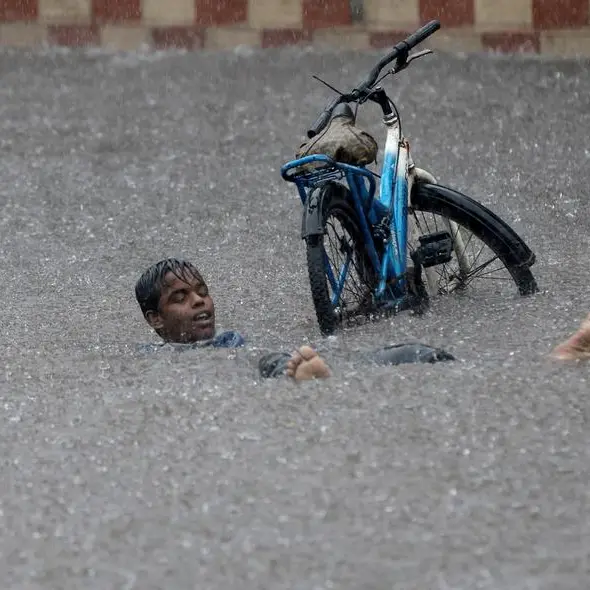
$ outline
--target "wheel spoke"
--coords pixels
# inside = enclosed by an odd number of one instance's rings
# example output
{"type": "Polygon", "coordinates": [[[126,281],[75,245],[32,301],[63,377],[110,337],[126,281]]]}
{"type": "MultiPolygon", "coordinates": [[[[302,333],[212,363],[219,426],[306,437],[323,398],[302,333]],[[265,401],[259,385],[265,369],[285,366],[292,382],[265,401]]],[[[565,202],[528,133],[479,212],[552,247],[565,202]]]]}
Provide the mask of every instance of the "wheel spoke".
{"type": "Polygon", "coordinates": [[[324,250],[327,263],[327,271],[329,283],[332,292],[330,298],[334,307],[340,310],[340,316],[348,310],[352,311],[356,308],[361,308],[365,303],[370,290],[366,280],[367,272],[363,266],[364,262],[359,254],[359,245],[355,240],[350,229],[346,227],[346,220],[334,212],[328,219],[326,223],[326,234],[324,238],[324,250]]]}
{"type": "MultiPolygon", "coordinates": [[[[514,283],[514,280],[496,253],[488,252],[492,256],[483,256],[490,249],[477,235],[459,224],[454,227],[449,228],[441,215],[427,212],[413,210],[413,216],[419,235],[428,235],[437,231],[442,227],[450,231],[452,241],[457,249],[462,242],[462,266],[457,258],[457,252],[454,251],[450,262],[433,267],[438,285],[437,290],[439,294],[448,294],[458,291],[464,291],[467,287],[472,288],[476,286],[476,279],[493,280],[504,283],[514,283]],[[489,276],[503,272],[505,276],[489,276]],[[496,262],[500,263],[495,268],[491,267],[496,262]]],[[[418,244],[410,244],[409,250],[413,251],[418,244]]]]}

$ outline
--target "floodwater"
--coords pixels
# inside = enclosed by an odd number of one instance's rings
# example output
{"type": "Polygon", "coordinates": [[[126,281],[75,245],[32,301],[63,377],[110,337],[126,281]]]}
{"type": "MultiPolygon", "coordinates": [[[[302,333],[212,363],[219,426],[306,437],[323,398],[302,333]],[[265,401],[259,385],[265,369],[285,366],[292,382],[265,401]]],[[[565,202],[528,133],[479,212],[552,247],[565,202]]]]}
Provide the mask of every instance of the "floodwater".
{"type": "MultiPolygon", "coordinates": [[[[532,297],[499,300],[440,299],[424,317],[404,315],[351,329],[328,341],[319,335],[309,294],[296,191],[280,179],[279,166],[290,158],[330,93],[310,77],[314,72],[342,90],[355,83],[380,55],[287,49],[262,52],[112,54],[93,51],[22,52],[5,49],[0,54],[0,287],[3,304],[0,373],[0,571],[4,589],[172,589],[406,590],[441,589],[578,590],[588,584],[590,528],[587,515],[590,450],[588,428],[588,366],[559,366],[545,358],[551,347],[574,330],[590,308],[588,187],[590,156],[587,63],[536,58],[436,55],[419,61],[387,86],[398,103],[417,164],[432,171],[441,182],[475,197],[508,221],[538,254],[534,271],[542,292],[532,297]],[[156,339],[140,315],[132,288],[146,266],[169,255],[193,259],[209,282],[222,326],[242,331],[250,341],[247,349],[140,356],[134,347],[156,339]],[[259,381],[255,362],[265,350],[290,350],[306,342],[321,349],[335,371],[330,381],[297,385],[286,380],[259,381]],[[369,369],[355,361],[355,350],[415,339],[446,348],[459,359],[454,363],[369,369]]],[[[358,120],[382,140],[377,107],[367,106],[358,120]]]]}

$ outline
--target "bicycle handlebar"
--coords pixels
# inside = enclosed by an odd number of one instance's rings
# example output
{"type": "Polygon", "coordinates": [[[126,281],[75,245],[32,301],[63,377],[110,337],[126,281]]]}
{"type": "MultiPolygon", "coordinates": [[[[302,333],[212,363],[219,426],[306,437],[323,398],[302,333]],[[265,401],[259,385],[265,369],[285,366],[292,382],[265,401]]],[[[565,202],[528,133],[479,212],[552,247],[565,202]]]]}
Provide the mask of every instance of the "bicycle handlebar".
{"type": "Polygon", "coordinates": [[[332,101],[329,106],[325,108],[312,126],[307,132],[308,138],[312,138],[323,130],[329,122],[332,112],[337,105],[343,102],[346,95],[341,95],[332,101]]]}
{"type": "Polygon", "coordinates": [[[391,52],[383,57],[370,72],[367,79],[349,93],[341,95],[332,101],[329,106],[324,109],[307,133],[308,138],[312,138],[323,130],[328,123],[335,107],[342,103],[355,101],[362,97],[375,83],[382,69],[394,60],[399,57],[406,59],[409,51],[427,38],[439,29],[441,25],[438,20],[433,20],[428,23],[410,35],[403,41],[396,44],[391,52]]]}

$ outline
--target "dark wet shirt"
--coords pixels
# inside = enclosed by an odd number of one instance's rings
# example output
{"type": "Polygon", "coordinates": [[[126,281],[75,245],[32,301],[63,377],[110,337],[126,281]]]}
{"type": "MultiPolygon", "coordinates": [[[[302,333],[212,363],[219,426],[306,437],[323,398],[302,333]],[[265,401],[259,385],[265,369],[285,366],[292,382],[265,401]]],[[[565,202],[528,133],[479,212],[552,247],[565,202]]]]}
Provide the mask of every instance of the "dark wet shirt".
{"type": "Polygon", "coordinates": [[[169,349],[176,350],[180,352],[186,350],[191,350],[210,347],[217,348],[237,348],[245,345],[245,338],[237,331],[228,330],[216,333],[214,337],[210,339],[189,343],[178,343],[166,342],[143,344],[139,345],[138,350],[141,352],[154,352],[165,349],[169,349]]]}

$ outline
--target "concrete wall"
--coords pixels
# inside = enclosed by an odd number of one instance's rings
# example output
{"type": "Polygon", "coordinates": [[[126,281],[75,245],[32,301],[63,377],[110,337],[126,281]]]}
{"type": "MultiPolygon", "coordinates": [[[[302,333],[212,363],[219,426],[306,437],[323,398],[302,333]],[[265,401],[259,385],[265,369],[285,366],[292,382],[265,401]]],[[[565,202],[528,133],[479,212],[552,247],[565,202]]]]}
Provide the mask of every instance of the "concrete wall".
{"type": "Polygon", "coordinates": [[[145,45],[155,48],[229,48],[240,44],[269,47],[297,43],[310,43],[360,49],[387,47],[431,18],[439,18],[444,26],[427,45],[434,48],[463,51],[493,50],[506,52],[523,51],[566,56],[581,55],[590,56],[590,39],[589,0],[0,0],[0,44],[22,46],[44,43],[69,46],[100,45],[121,49],[135,49],[145,45]]]}

